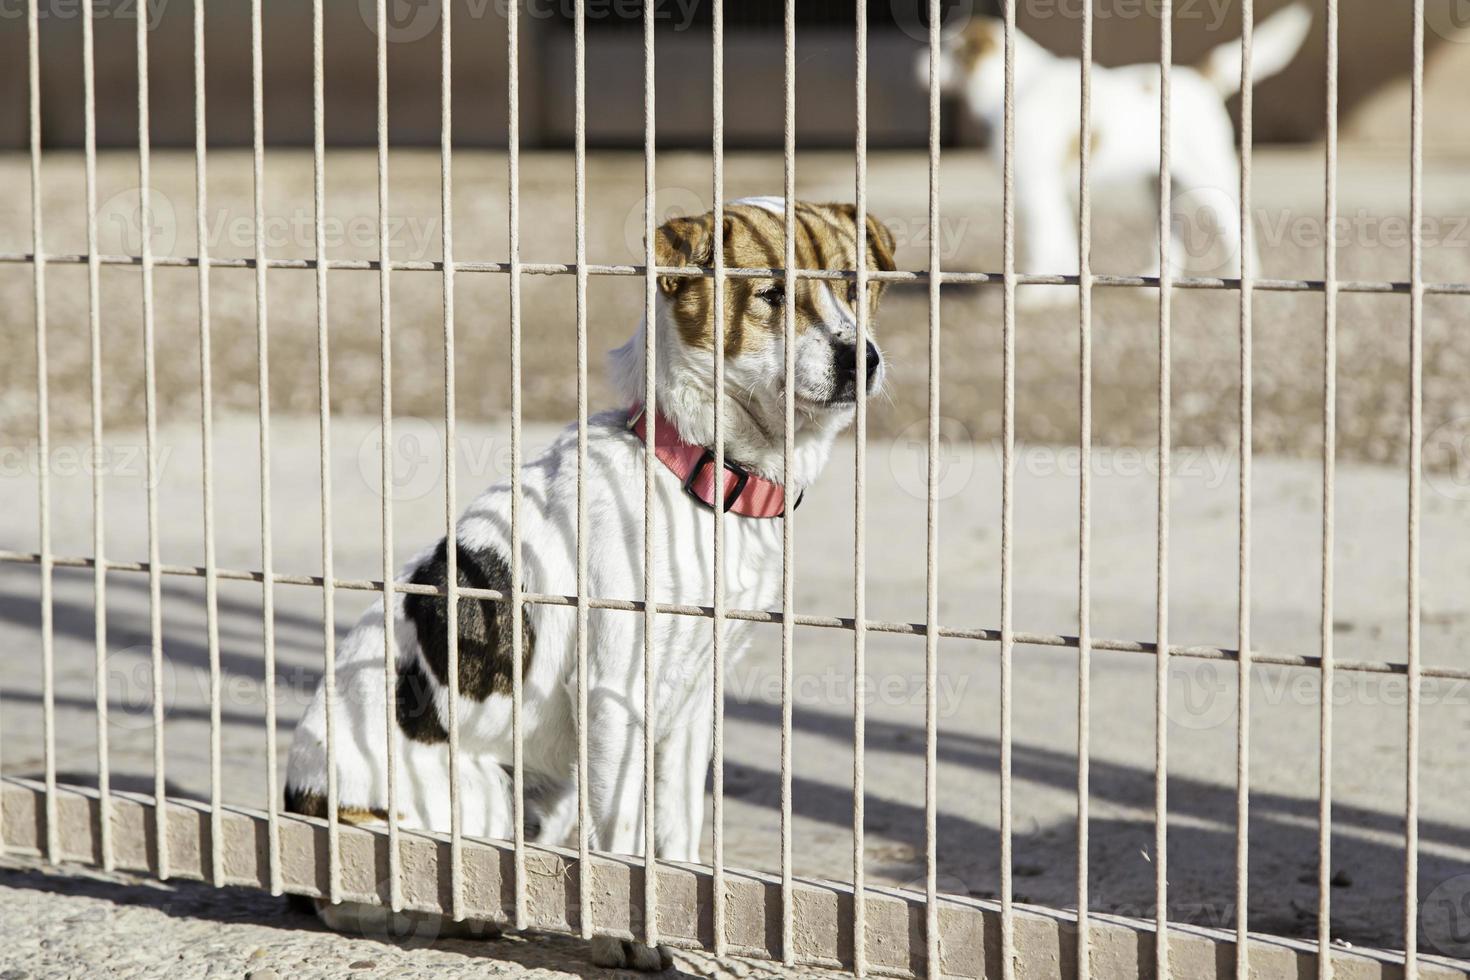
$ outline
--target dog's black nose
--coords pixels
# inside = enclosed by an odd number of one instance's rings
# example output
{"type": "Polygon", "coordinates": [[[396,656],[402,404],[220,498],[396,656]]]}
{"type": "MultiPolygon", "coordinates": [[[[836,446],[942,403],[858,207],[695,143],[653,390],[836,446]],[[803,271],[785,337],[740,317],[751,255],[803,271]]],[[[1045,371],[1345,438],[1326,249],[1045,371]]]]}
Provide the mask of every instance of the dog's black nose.
{"type": "MultiPolygon", "coordinates": [[[[850,378],[856,375],[856,345],[839,347],[835,353],[834,362],[837,373],[842,377],[850,378]]],[[[871,381],[877,370],[881,360],[881,356],[875,345],[869,341],[866,345],[865,367],[867,380],[871,381]]]]}
{"type": "Polygon", "coordinates": [[[867,380],[871,381],[879,366],[881,360],[881,356],[875,345],[870,341],[866,343],[866,358],[865,363],[867,380]]]}

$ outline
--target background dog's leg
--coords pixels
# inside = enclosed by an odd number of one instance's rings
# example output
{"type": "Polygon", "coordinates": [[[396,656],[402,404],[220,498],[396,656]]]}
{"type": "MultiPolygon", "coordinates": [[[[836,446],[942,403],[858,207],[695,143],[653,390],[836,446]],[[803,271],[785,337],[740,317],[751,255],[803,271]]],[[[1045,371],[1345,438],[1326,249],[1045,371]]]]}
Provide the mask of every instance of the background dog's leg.
{"type": "MultiPolygon", "coordinates": [[[[1075,275],[1079,269],[1077,217],[1068,188],[1061,180],[1059,171],[1057,178],[1047,175],[1032,175],[1017,184],[1017,213],[1020,223],[1018,242],[1021,252],[1020,270],[1025,273],[1053,275],[1075,275]]],[[[1018,305],[1030,308],[1062,305],[1073,301],[1075,290],[1063,287],[1030,285],[1021,287],[1017,293],[1018,305]]]]}

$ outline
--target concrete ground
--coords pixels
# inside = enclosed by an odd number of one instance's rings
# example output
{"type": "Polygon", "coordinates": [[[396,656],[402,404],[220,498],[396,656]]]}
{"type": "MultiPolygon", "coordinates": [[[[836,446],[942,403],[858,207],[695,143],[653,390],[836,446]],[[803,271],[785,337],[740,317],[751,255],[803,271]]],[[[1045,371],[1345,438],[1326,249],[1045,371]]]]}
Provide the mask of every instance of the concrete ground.
{"type": "MultiPolygon", "coordinates": [[[[1341,316],[1335,654],[1350,661],[1404,661],[1406,301],[1394,296],[1343,296],[1341,316]]],[[[1320,296],[1258,296],[1256,314],[1253,628],[1258,651],[1319,653],[1320,296]]],[[[1236,637],[1235,296],[1181,292],[1176,300],[1171,640],[1232,647],[1236,637]]],[[[1100,638],[1153,639],[1155,309],[1147,296],[1116,289],[1098,295],[1092,631],[1100,638]]],[[[945,290],[940,620],[947,625],[995,627],[999,610],[999,300],[993,288],[945,290]]],[[[1339,672],[1335,687],[1332,933],[1357,945],[1401,946],[1404,681],[1400,674],[1339,672]]],[[[1075,322],[1067,311],[1021,316],[1014,617],[1018,630],[1071,634],[1076,618],[1075,322]]],[[[1258,667],[1252,678],[1251,928],[1308,937],[1315,927],[1318,675],[1309,669],[1258,667]]],[[[1235,677],[1232,665],[1181,659],[1171,670],[1169,729],[1170,917],[1214,925],[1234,923],[1235,677]]],[[[1098,910],[1153,915],[1153,659],[1142,654],[1096,652],[1092,670],[1091,903],[1098,910]]],[[[895,373],[890,400],[873,405],[868,479],[870,617],[913,622],[923,620],[924,291],[893,289],[879,327],[895,373]]],[[[1026,645],[1015,650],[1015,888],[1018,899],[1058,906],[1075,905],[1076,651],[1026,645]]],[[[1458,297],[1426,302],[1423,650],[1425,665],[1468,668],[1466,422],[1458,297]]],[[[999,889],[997,646],[949,639],[940,645],[940,856],[943,888],[985,897],[999,889]]],[[[868,641],[867,872],[873,882],[922,882],[923,640],[874,634],[868,641]]],[[[851,634],[816,628],[798,630],[794,828],[798,874],[850,878],[851,634]]],[[[377,283],[367,273],[332,273],[333,477],[337,575],[378,576],[377,409],[377,283]]],[[[309,574],[320,570],[311,274],[271,272],[275,567],[309,574]]],[[[1421,752],[1420,946],[1469,959],[1460,902],[1470,888],[1470,791],[1460,773],[1470,725],[1470,685],[1426,681],[1421,752]]],[[[406,272],[394,277],[397,561],[442,528],[438,278],[406,272]]],[[[254,315],[249,272],[213,275],[220,566],[259,567],[254,315]]],[[[779,814],[779,640],[769,627],[729,680],[726,850],[731,865],[774,868],[779,814]]],[[[158,270],[163,561],[200,563],[195,273],[158,270]]],[[[104,268],[107,556],[144,559],[136,269],[104,268]]],[[[504,279],[467,273],[459,277],[460,500],[503,475],[507,450],[504,279]]],[[[55,548],[58,554],[91,554],[89,467],[77,454],[86,426],[85,272],[55,264],[50,270],[55,548]]],[[[113,786],[148,791],[153,781],[146,575],[109,575],[107,644],[113,786]]],[[[37,547],[29,267],[0,265],[0,295],[14,298],[0,324],[5,447],[0,548],[37,547]]],[[[264,805],[260,586],[221,583],[226,798],[264,805]]],[[[170,577],[163,593],[170,792],[197,797],[208,791],[202,582],[170,577]]],[[[41,772],[37,569],[0,564],[0,772],[31,776],[41,772]]],[[[56,572],[58,767],[69,782],[96,779],[91,572],[56,572]]],[[[805,613],[851,614],[851,448],[845,447],[799,513],[798,608],[805,613]]],[[[571,291],[563,279],[526,279],[526,446],[542,445],[573,411],[571,291]]],[[[1257,165],[1258,199],[1267,275],[1319,276],[1320,251],[1305,243],[1320,201],[1319,157],[1295,151],[1263,153],[1257,165]]],[[[1359,149],[1344,152],[1344,212],[1367,215],[1344,234],[1344,276],[1402,278],[1407,254],[1382,224],[1406,202],[1403,154],[1359,149]]],[[[981,158],[946,155],[947,267],[998,268],[998,182],[981,158]]],[[[320,673],[321,599],[313,588],[276,588],[281,750],[320,673]]],[[[593,261],[637,262],[641,255],[638,157],[599,155],[592,160],[593,261]]],[[[457,164],[456,251],[463,260],[503,255],[503,166],[498,156],[468,154],[457,164]]],[[[569,160],[552,154],[524,161],[527,262],[570,257],[571,222],[529,216],[570,213],[569,160]]],[[[899,231],[903,267],[924,265],[921,157],[885,153],[874,157],[872,207],[899,231]]],[[[437,258],[437,166],[431,154],[395,153],[394,207],[430,223],[402,223],[400,259],[437,258]]],[[[328,188],[346,258],[373,254],[371,155],[333,153],[328,188]]],[[[1456,160],[1430,163],[1428,211],[1447,220],[1425,259],[1431,280],[1470,280],[1470,257],[1452,224],[1470,205],[1456,160]]],[[[309,164],[298,152],[273,150],[268,163],[282,257],[310,254],[309,164]]],[[[249,253],[245,158],[219,153],[212,172],[219,255],[249,253]]],[[[1098,271],[1132,271],[1148,249],[1146,207],[1100,201],[1098,271]]],[[[79,159],[48,160],[49,251],[79,251],[79,159]]],[[[593,355],[627,335],[641,299],[637,280],[593,282],[593,355]]],[[[706,161],[691,153],[660,157],[661,211],[696,210],[708,199],[706,161]]],[[[192,254],[191,161],[163,153],[154,172],[173,211],[171,253],[192,254]]],[[[104,159],[104,251],[130,252],[129,157],[104,159]]],[[[804,153],[798,169],[806,197],[851,197],[849,158],[804,153]]],[[[730,159],[730,196],[779,187],[779,159],[750,153],[730,159]]],[[[26,249],[22,161],[5,161],[17,178],[0,200],[0,249],[26,249]]],[[[336,630],[345,632],[370,597],[339,591],[336,630]]]]}

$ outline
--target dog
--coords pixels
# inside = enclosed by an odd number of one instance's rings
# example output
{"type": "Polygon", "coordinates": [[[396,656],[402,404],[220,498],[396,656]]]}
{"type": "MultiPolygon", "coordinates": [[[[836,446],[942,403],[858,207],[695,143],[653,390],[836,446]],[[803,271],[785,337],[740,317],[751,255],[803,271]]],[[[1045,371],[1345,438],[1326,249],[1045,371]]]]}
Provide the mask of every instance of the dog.
{"type": "MultiPolygon", "coordinates": [[[[656,600],[711,606],[714,506],[725,507],[726,600],[734,607],[765,609],[780,604],[782,517],[824,469],[835,439],[853,419],[857,400],[881,390],[886,370],[881,350],[868,339],[863,378],[858,378],[857,284],[850,280],[796,279],[793,471],[784,474],[785,279],[730,278],[725,284],[725,390],[714,391],[713,282],[709,277],[668,275],[658,278],[655,316],[610,356],[611,377],[624,406],[588,419],[586,464],[588,593],[596,597],[642,600],[644,577],[644,461],[648,428],[655,437],[656,600]],[[717,481],[710,447],[717,403],[723,406],[726,473],[717,481]],[[650,329],[656,345],[655,406],[643,406],[645,342],[650,329]]],[[[505,840],[513,835],[511,686],[515,657],[522,663],[524,774],[527,838],[560,845],[575,829],[577,745],[576,609],[558,605],[525,603],[517,650],[508,603],[461,596],[457,605],[459,784],[464,834],[505,840]]],[[[450,830],[447,730],[448,624],[443,596],[401,593],[394,596],[393,705],[386,704],[382,600],[367,611],[337,649],[334,722],[339,821],[377,825],[387,821],[386,752],[391,739],[399,761],[395,804],[403,828],[442,832],[450,830]]],[[[644,619],[641,613],[593,608],[588,612],[590,841],[598,851],[643,854],[644,619]]],[[[664,615],[656,620],[656,857],[698,863],[712,728],[711,624],[704,618],[664,615]]],[[[521,471],[522,583],[530,593],[571,594],[576,591],[577,425],[573,424],[521,471]]],[[[729,267],[781,268],[787,203],[779,197],[731,202],[717,230],[712,213],[670,219],[656,230],[655,253],[659,267],[709,266],[719,246],[729,267]]],[[[510,590],[510,486],[501,482],[484,491],[456,521],[456,579],[462,587],[510,590]]],[[[313,817],[327,817],[326,695],[320,687],[293,735],[286,786],[286,810],[313,817]]],[[[798,266],[810,269],[855,269],[857,218],[852,205],[794,203],[798,266]]],[[[392,913],[380,906],[316,899],[315,912],[332,929],[397,933],[426,931],[424,913],[392,913]]],[[[591,955],[598,965],[653,970],[668,966],[668,951],[606,936],[595,939],[591,955]]],[[[446,540],[439,540],[409,561],[397,581],[444,589],[448,580],[446,540]]],[[[894,237],[882,221],[866,218],[867,268],[893,271],[894,237]]],[[[750,644],[752,623],[726,621],[725,650],[732,665],[750,644]]],[[[868,309],[875,313],[885,286],[869,282],[868,309]]],[[[442,936],[454,925],[446,919],[430,927],[442,936]]]]}
{"type": "MultiPolygon", "coordinates": [[[[1080,62],[1056,55],[1016,30],[1014,59],[1015,189],[1023,274],[1078,274],[1077,174],[1080,156],[1080,62]]],[[[1216,46],[1197,67],[1178,66],[1171,69],[1171,179],[1174,184],[1170,266],[1183,273],[1192,259],[1208,256],[1211,274],[1240,275],[1239,161],[1225,100],[1240,89],[1240,40],[1216,46]]],[[[1160,82],[1158,65],[1139,64],[1112,68],[1093,66],[1090,172],[1094,188],[1142,181],[1157,188],[1160,151],[1160,82]]],[[[992,156],[1001,162],[1005,95],[1003,22],[981,16],[943,42],[937,80],[943,92],[961,97],[969,113],[989,129],[992,156]]],[[[1312,15],[1302,4],[1293,4],[1261,22],[1253,33],[1252,75],[1257,81],[1283,70],[1295,56],[1310,30],[1312,15]]],[[[1065,289],[1026,289],[1020,294],[1038,306],[1070,300],[1065,289]]],[[[928,51],[918,61],[919,82],[929,85],[928,51]]],[[[1147,274],[1158,275],[1157,248],[1147,274]]],[[[1254,270],[1258,261],[1253,249],[1247,260],[1254,270]]]]}

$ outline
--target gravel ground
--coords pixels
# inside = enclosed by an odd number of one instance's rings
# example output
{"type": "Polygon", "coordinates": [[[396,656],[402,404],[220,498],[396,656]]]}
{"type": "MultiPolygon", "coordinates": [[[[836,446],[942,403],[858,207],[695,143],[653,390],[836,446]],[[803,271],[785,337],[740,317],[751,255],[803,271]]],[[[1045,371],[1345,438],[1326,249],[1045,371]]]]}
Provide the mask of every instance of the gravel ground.
{"type": "MultiPolygon", "coordinates": [[[[636,973],[592,967],[586,958],[586,945],[575,939],[546,935],[511,935],[495,941],[438,940],[430,944],[337,934],[321,928],[313,918],[288,911],[285,899],[252,890],[181,881],[164,882],[76,867],[51,868],[32,860],[8,857],[0,859],[0,974],[2,980],[60,980],[148,978],[241,978],[245,980],[370,980],[384,977],[447,980],[490,977],[520,977],[537,979],[638,977],[636,973]]],[[[768,963],[728,958],[719,965],[704,954],[678,951],[669,977],[749,978],[790,975],[768,963]]],[[[808,968],[802,975],[835,978],[839,975],[808,968]]]]}

